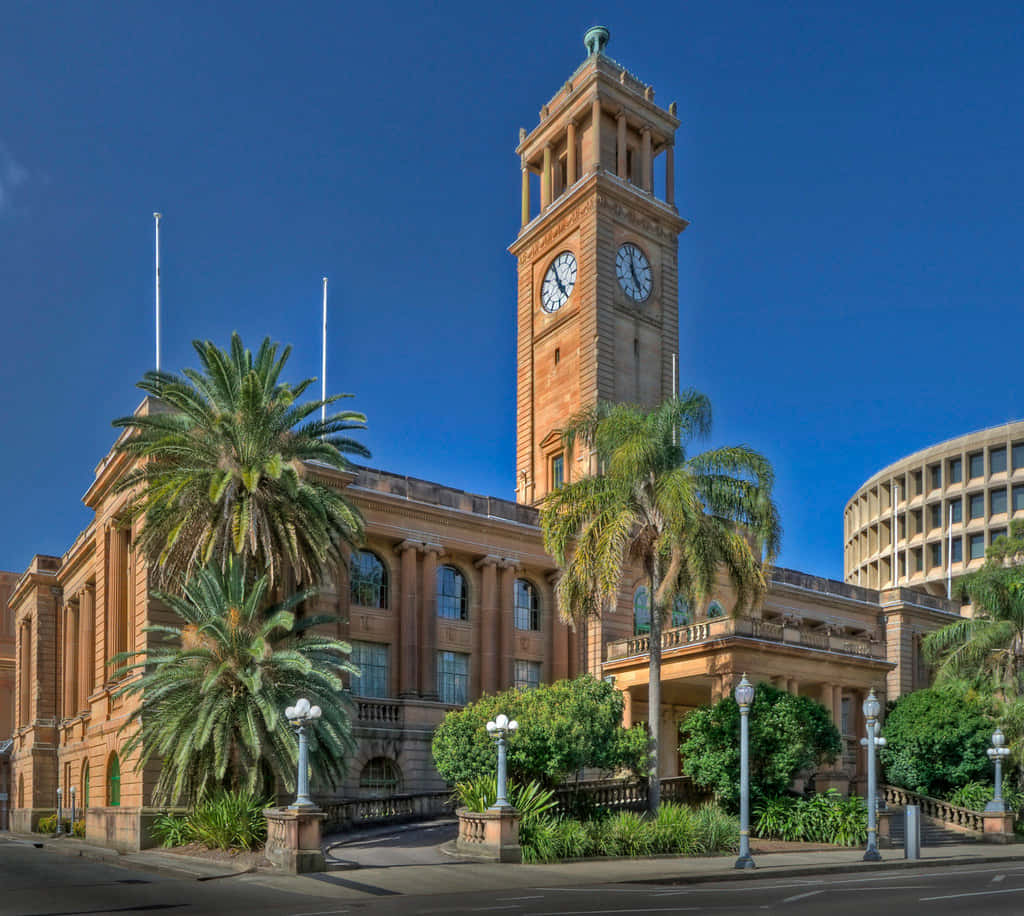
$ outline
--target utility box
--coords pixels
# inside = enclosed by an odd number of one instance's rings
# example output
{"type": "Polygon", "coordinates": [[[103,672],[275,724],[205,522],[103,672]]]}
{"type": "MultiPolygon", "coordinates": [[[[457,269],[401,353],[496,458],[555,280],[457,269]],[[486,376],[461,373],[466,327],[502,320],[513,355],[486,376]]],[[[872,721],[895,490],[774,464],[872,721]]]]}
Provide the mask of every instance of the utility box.
{"type": "Polygon", "coordinates": [[[921,810],[919,805],[906,805],[905,810],[904,839],[904,853],[906,859],[919,859],[921,847],[921,810]]]}

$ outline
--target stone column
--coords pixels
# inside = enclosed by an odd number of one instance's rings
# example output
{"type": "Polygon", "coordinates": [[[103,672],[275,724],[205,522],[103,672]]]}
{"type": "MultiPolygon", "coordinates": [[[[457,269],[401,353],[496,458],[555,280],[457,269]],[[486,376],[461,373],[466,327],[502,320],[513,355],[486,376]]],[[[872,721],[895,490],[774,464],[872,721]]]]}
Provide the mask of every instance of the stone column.
{"type": "Polygon", "coordinates": [[[787,678],[787,684],[786,689],[788,693],[795,695],[799,695],[799,683],[797,679],[793,678],[787,678]]]}
{"type": "Polygon", "coordinates": [[[834,722],[834,712],[832,706],[832,684],[822,684],[820,687],[819,701],[829,713],[834,722]]]}
{"type": "Polygon", "coordinates": [[[576,124],[575,120],[570,120],[567,125],[567,187],[571,187],[576,181],[578,177],[577,172],[576,145],[576,124]]]}
{"type": "Polygon", "coordinates": [[[642,130],[642,188],[649,193],[652,192],[652,150],[651,131],[649,126],[645,126],[642,130]]]}
{"type": "Polygon", "coordinates": [[[842,687],[839,685],[832,685],[832,705],[833,723],[842,735],[842,687]]]}
{"type": "Polygon", "coordinates": [[[70,611],[69,604],[65,603],[58,609],[58,643],[57,647],[58,659],[58,669],[60,676],[60,688],[58,696],[58,720],[70,717],[72,713],[72,703],[70,677],[70,611]]]}
{"type": "Polygon", "coordinates": [[[481,599],[481,615],[475,626],[476,644],[476,663],[474,667],[473,690],[473,697],[477,698],[484,693],[497,693],[497,650],[499,638],[498,627],[497,580],[497,565],[500,557],[487,555],[475,564],[482,572],[481,599]]]}
{"type": "Polygon", "coordinates": [[[599,99],[595,98],[592,103],[592,158],[594,171],[600,170],[601,166],[601,104],[599,99]]]}
{"type": "Polygon", "coordinates": [[[78,668],[79,660],[79,610],[77,600],[71,600],[65,606],[65,665],[64,718],[70,718],[79,712],[78,690],[79,672],[78,668]]]}
{"type": "Polygon", "coordinates": [[[524,157],[521,161],[521,226],[524,227],[530,222],[530,200],[529,171],[524,157]]]}
{"type": "Polygon", "coordinates": [[[440,547],[436,545],[425,545],[421,571],[422,575],[420,598],[420,669],[419,673],[420,695],[423,699],[437,700],[438,695],[436,670],[437,666],[437,609],[436,604],[437,586],[436,577],[440,547]]]}
{"type": "Polygon", "coordinates": [[[107,641],[105,682],[112,680],[117,666],[109,666],[110,660],[117,654],[124,651],[126,632],[126,583],[123,571],[126,567],[126,557],[122,532],[112,525],[108,530],[108,555],[106,585],[106,623],[107,641]]]}
{"type": "Polygon", "coordinates": [[[31,622],[26,619],[18,629],[18,652],[19,656],[18,675],[19,702],[18,707],[18,728],[24,728],[32,722],[31,709],[31,622]]]}
{"type": "Polygon", "coordinates": [[[409,541],[403,541],[397,548],[400,554],[400,586],[399,637],[397,643],[399,650],[398,666],[399,696],[405,698],[419,696],[418,654],[419,648],[417,618],[418,600],[417,577],[417,557],[423,545],[409,541]]]}
{"type": "Polygon", "coordinates": [[[665,164],[666,188],[665,195],[665,199],[668,204],[674,205],[674,145],[669,144],[665,152],[666,157],[665,164]]]}
{"type": "Polygon", "coordinates": [[[616,172],[618,177],[622,179],[629,179],[627,172],[626,119],[625,112],[621,110],[616,114],[617,128],[617,155],[616,172]]]}
{"type": "Polygon", "coordinates": [[[498,614],[500,636],[497,669],[498,689],[502,690],[512,686],[513,680],[514,636],[514,585],[518,564],[515,559],[502,559],[499,587],[498,614]]]}
{"type": "Polygon", "coordinates": [[[634,722],[633,713],[633,697],[630,689],[628,688],[621,691],[623,698],[624,707],[622,726],[627,729],[631,728],[634,722]]]}
{"type": "Polygon", "coordinates": [[[88,708],[88,697],[93,693],[95,669],[95,591],[93,585],[87,585],[79,595],[79,649],[80,653],[79,666],[79,707],[84,710],[88,708]]]}
{"type": "Polygon", "coordinates": [[[549,207],[552,201],[552,152],[551,145],[547,144],[544,148],[543,153],[543,162],[541,180],[541,201],[540,203],[542,211],[549,207]]]}

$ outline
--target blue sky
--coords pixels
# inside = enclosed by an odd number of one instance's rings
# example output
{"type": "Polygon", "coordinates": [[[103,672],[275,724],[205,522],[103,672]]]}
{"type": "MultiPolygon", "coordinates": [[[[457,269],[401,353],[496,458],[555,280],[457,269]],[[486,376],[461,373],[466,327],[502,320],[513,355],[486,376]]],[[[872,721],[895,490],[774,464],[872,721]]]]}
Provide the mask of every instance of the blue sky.
{"type": "Polygon", "coordinates": [[[506,250],[518,229],[517,135],[583,58],[582,31],[597,21],[612,28],[609,54],[655,87],[659,103],[679,103],[676,201],[692,224],[680,241],[681,379],[712,397],[715,443],[744,442],[767,453],[776,466],[785,533],[781,563],[820,575],[842,576],[841,514],[847,498],[873,471],[913,450],[964,432],[1022,417],[1024,128],[1024,8],[1020,4],[719,2],[434,4],[120,2],[41,4],[8,0],[0,41],[0,416],[4,445],[0,455],[0,568],[24,570],[33,553],[61,553],[89,520],[80,499],[114,437],[109,420],[130,411],[142,397],[133,384],[153,362],[152,211],[162,210],[163,364],[170,369],[194,364],[193,337],[225,342],[235,328],[254,346],[265,335],[294,344],[294,377],[319,374],[319,278],[330,277],[329,388],[356,394],[352,405],[368,414],[373,465],[484,493],[509,497],[514,485],[514,262],[506,250]]]}

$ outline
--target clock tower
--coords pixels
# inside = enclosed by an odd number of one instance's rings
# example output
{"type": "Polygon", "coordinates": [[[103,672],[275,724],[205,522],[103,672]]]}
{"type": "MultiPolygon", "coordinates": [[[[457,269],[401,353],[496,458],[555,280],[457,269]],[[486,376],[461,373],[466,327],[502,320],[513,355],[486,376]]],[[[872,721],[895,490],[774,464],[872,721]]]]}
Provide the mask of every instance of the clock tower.
{"type": "Polygon", "coordinates": [[[674,134],[679,125],[673,103],[667,111],[654,103],[654,90],[605,54],[610,32],[597,26],[585,33],[586,59],[540,112],[540,123],[529,132],[521,128],[518,149],[522,173],[522,217],[519,235],[510,250],[518,261],[517,500],[537,505],[550,490],[590,471],[589,456],[579,453],[570,461],[561,448],[560,429],[573,412],[602,400],[653,406],[672,394],[678,346],[678,234],[687,226],[674,205],[674,134]],[[663,195],[655,193],[655,171],[664,176],[663,195]],[[540,192],[535,205],[531,198],[534,184],[540,192]]]}

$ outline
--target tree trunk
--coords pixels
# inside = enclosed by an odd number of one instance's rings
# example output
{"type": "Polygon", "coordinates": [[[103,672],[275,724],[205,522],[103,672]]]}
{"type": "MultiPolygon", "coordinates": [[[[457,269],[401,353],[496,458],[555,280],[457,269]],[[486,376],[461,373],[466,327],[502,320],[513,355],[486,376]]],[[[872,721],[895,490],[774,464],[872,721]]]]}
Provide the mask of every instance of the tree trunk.
{"type": "Polygon", "coordinates": [[[660,778],[659,767],[660,745],[661,648],[662,616],[660,607],[654,598],[659,586],[657,571],[657,562],[655,558],[650,577],[649,677],[648,696],[648,724],[651,747],[648,769],[648,810],[651,815],[656,814],[660,803],[660,778]]]}

